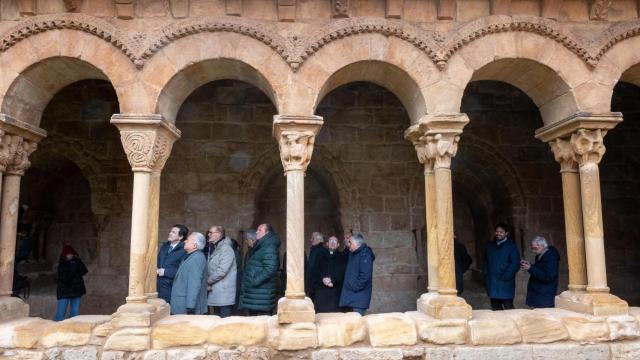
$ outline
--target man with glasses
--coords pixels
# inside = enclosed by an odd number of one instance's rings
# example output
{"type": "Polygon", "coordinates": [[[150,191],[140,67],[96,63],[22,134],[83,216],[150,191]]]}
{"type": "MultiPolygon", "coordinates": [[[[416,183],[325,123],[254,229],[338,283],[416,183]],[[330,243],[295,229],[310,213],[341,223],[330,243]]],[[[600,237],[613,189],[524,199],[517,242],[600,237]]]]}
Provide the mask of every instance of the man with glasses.
{"type": "Polygon", "coordinates": [[[231,315],[236,299],[236,285],[237,269],[236,256],[233,247],[233,241],[226,236],[223,226],[212,226],[208,232],[209,242],[214,248],[208,255],[208,277],[207,281],[209,288],[208,301],[209,313],[218,315],[223,318],[231,315]]]}

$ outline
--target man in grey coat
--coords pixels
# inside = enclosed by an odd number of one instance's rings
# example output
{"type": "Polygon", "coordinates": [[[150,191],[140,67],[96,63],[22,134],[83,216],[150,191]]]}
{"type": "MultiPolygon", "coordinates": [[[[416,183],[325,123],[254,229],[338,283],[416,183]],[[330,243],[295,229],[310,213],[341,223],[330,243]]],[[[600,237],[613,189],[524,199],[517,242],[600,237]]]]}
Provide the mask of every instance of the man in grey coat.
{"type": "Polygon", "coordinates": [[[171,306],[171,314],[205,314],[207,310],[207,265],[205,257],[201,250],[205,247],[205,239],[203,234],[196,232],[192,232],[188,237],[184,245],[184,249],[187,255],[181,264],[177,272],[173,281],[170,304],[171,306]]]}
{"type": "Polygon", "coordinates": [[[236,298],[237,272],[237,266],[235,254],[232,244],[232,240],[226,236],[223,226],[212,226],[209,231],[209,240],[215,247],[212,254],[209,254],[208,265],[208,283],[210,290],[208,297],[209,313],[219,315],[222,319],[231,315],[236,298]]]}

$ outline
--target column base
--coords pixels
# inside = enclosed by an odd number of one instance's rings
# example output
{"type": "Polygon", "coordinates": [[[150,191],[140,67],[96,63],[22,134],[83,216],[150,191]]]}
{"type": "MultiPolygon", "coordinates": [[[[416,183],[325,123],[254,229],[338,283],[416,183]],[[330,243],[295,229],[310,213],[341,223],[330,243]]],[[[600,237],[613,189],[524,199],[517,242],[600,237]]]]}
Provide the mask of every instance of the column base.
{"type": "Polygon", "coordinates": [[[152,323],[158,320],[170,315],[170,306],[165,300],[155,297],[147,299],[147,303],[156,307],[156,310],[153,316],[152,323]]]}
{"type": "Polygon", "coordinates": [[[567,290],[555,297],[555,306],[562,309],[582,313],[598,316],[623,315],[628,314],[628,306],[627,302],[614,295],[609,293],[583,292],[567,290]]]}
{"type": "Polygon", "coordinates": [[[0,323],[3,322],[25,317],[29,317],[29,305],[25,303],[22,299],[16,297],[4,296],[0,296],[0,323]]]}
{"type": "Polygon", "coordinates": [[[464,299],[453,295],[441,295],[437,293],[424,293],[417,301],[417,310],[436,319],[471,319],[472,315],[472,309],[470,305],[468,305],[464,299]]]}
{"type": "Polygon", "coordinates": [[[112,329],[115,329],[129,327],[149,327],[158,320],[165,316],[159,317],[157,306],[153,304],[146,303],[128,303],[121,306],[118,309],[113,315],[111,323],[112,329]]]}
{"type": "Polygon", "coordinates": [[[282,324],[308,322],[315,323],[315,312],[314,305],[311,299],[307,297],[300,299],[288,298],[284,297],[279,299],[277,307],[278,321],[282,324]]]}

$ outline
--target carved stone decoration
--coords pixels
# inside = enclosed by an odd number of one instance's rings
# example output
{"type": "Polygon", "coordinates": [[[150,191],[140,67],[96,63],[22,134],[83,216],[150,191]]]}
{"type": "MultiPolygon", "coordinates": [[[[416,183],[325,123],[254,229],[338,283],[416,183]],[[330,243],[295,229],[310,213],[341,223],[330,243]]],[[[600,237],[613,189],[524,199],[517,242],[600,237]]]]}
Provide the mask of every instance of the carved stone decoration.
{"type": "Polygon", "coordinates": [[[602,158],[606,150],[603,142],[603,138],[606,134],[606,130],[597,129],[593,130],[584,129],[580,129],[572,135],[570,142],[575,153],[578,164],[581,166],[587,163],[593,163],[598,164],[602,158]]]}
{"type": "Polygon", "coordinates": [[[64,0],[64,4],[67,11],[69,12],[73,12],[78,10],[82,1],[83,0],[64,0]]]}
{"type": "Polygon", "coordinates": [[[30,165],[28,158],[31,153],[36,150],[38,142],[42,140],[47,135],[46,131],[28,124],[16,120],[5,114],[0,114],[0,171],[19,175],[23,175],[25,171],[30,165]]]}
{"type": "Polygon", "coordinates": [[[320,117],[315,116],[307,117],[280,115],[274,116],[273,134],[279,144],[281,161],[285,172],[296,170],[305,171],[310,161],[312,155],[315,137],[323,123],[320,117]]]}
{"type": "Polygon", "coordinates": [[[332,17],[337,18],[342,18],[349,17],[349,14],[350,0],[332,0],[332,17]]]}
{"type": "Polygon", "coordinates": [[[36,0],[17,0],[16,3],[18,11],[21,16],[31,16],[36,15],[36,9],[37,7],[36,0]]]}
{"type": "Polygon", "coordinates": [[[424,165],[425,171],[432,171],[434,167],[436,155],[436,144],[433,140],[433,135],[427,135],[425,129],[418,124],[410,127],[405,133],[405,138],[413,143],[419,162],[424,165]]]}
{"type": "Polygon", "coordinates": [[[24,175],[25,171],[29,168],[31,164],[28,158],[37,148],[37,142],[30,140],[24,139],[20,137],[16,136],[20,140],[15,140],[18,144],[14,155],[11,161],[6,168],[6,172],[12,174],[20,175],[24,175]]]}
{"type": "Polygon", "coordinates": [[[185,18],[189,16],[189,0],[171,0],[170,3],[170,7],[171,13],[174,18],[185,18]]]}
{"type": "Polygon", "coordinates": [[[591,3],[590,14],[590,20],[608,20],[608,12],[613,0],[595,0],[591,3]]]}
{"type": "Polygon", "coordinates": [[[467,114],[434,114],[432,115],[425,115],[418,124],[412,126],[405,131],[405,138],[413,143],[418,155],[419,161],[424,164],[433,163],[434,168],[449,168],[452,158],[456,155],[461,132],[464,127],[468,122],[467,114]]]}
{"type": "Polygon", "coordinates": [[[434,168],[450,168],[452,158],[456,155],[460,138],[460,137],[454,134],[437,134],[434,136],[427,139],[434,144],[435,150],[435,161],[434,168]]]}
{"type": "Polygon", "coordinates": [[[155,114],[145,115],[135,115],[117,114],[112,116],[111,123],[117,126],[120,131],[121,141],[128,160],[134,172],[160,172],[163,168],[171,152],[173,143],[180,137],[180,132],[173,125],[168,123],[160,116],[155,114]]]}
{"type": "Polygon", "coordinates": [[[134,7],[134,0],[115,0],[116,15],[119,19],[128,20],[135,18],[134,7]]]}
{"type": "Polygon", "coordinates": [[[9,164],[11,163],[19,145],[21,144],[22,138],[18,136],[10,134],[4,131],[0,130],[0,172],[4,172],[9,164]]]}
{"type": "Polygon", "coordinates": [[[549,142],[551,148],[554,155],[555,160],[561,165],[561,171],[577,170],[578,166],[574,150],[570,141],[559,138],[549,142]]]}

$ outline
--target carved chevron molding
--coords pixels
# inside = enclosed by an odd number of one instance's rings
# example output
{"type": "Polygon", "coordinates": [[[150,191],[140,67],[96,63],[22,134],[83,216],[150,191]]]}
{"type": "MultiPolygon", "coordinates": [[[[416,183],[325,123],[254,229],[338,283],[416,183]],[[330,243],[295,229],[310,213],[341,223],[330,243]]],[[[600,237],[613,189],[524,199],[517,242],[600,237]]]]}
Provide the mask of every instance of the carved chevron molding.
{"type": "Polygon", "coordinates": [[[590,67],[595,67],[606,52],[619,42],[640,35],[640,20],[614,24],[600,32],[599,37],[593,40],[581,38],[556,21],[532,16],[504,16],[498,15],[486,17],[462,24],[446,33],[422,29],[402,21],[378,18],[349,18],[333,21],[310,35],[304,37],[296,36],[285,37],[276,32],[272,24],[236,17],[208,18],[196,18],[173,23],[159,30],[148,33],[139,32],[130,34],[119,30],[109,22],[92,16],[80,14],[57,14],[33,17],[20,23],[0,36],[0,52],[4,52],[19,42],[31,36],[51,30],[70,29],[85,32],[110,43],[122,52],[139,69],[160,50],[175,41],[196,34],[210,32],[230,32],[250,37],[268,46],[275,52],[295,71],[308,59],[325,46],[337,40],[366,33],[373,33],[395,37],[407,42],[424,53],[442,70],[453,55],[467,44],[488,35],[506,32],[530,32],[552,39],[571,51],[590,67]]]}

